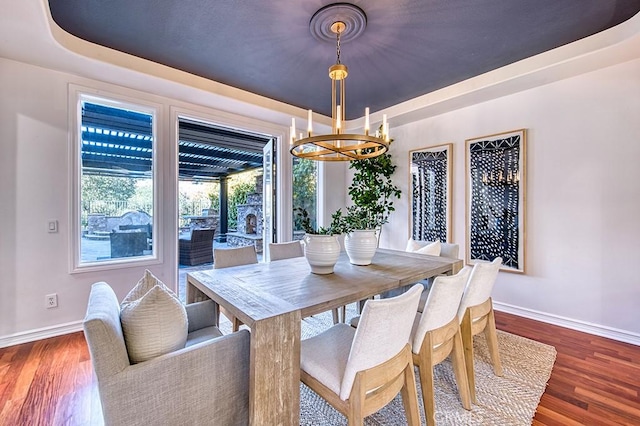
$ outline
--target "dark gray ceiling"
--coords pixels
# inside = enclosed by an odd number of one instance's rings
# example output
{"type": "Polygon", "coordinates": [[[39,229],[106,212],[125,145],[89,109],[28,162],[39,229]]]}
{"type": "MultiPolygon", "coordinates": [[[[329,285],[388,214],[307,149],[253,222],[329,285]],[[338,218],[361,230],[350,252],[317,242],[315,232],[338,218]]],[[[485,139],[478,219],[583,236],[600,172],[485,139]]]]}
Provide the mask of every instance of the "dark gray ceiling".
{"type": "MultiPolygon", "coordinates": [[[[373,112],[602,31],[628,19],[640,11],[640,0],[408,0],[390,1],[361,0],[353,2],[367,15],[366,29],[359,37],[342,45],[342,62],[349,67],[346,98],[347,119],[362,117],[366,105],[373,112]]],[[[247,0],[237,1],[185,0],[49,0],[52,17],[61,28],[83,39],[293,105],[330,115],[330,81],[326,70],[335,62],[335,43],[317,41],[310,33],[309,22],[316,11],[333,2],[324,0],[247,0]]]]}

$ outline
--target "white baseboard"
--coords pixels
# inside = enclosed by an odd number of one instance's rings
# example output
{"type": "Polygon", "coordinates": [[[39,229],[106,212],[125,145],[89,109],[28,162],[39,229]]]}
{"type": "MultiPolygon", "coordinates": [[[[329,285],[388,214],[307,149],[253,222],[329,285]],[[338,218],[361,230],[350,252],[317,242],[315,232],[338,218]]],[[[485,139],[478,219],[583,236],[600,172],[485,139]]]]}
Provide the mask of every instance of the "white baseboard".
{"type": "Polygon", "coordinates": [[[640,346],[640,334],[582,321],[533,310],[493,301],[493,305],[495,310],[559,326],[607,338],[640,346]]]}
{"type": "MultiPolygon", "coordinates": [[[[640,346],[640,334],[630,332],[600,325],[581,321],[534,310],[519,307],[495,301],[493,303],[495,311],[500,311],[547,323],[607,338],[640,346]]],[[[0,337],[0,348],[6,347],[76,332],[82,330],[82,320],[28,331],[0,337]]]]}
{"type": "Polygon", "coordinates": [[[63,324],[31,330],[0,337],[0,348],[26,343],[34,341],[58,336],[75,332],[82,331],[82,321],[76,321],[63,324]]]}

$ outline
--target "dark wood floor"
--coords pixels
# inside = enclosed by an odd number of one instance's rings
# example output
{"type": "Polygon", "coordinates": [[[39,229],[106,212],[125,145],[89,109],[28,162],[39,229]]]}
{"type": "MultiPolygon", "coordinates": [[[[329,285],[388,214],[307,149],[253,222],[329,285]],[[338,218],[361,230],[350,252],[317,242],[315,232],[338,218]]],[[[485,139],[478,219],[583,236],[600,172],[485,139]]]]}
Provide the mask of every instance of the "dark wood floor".
{"type": "MultiPolygon", "coordinates": [[[[538,425],[606,425],[611,424],[640,425],[640,347],[607,339],[503,313],[497,312],[496,318],[499,329],[555,346],[558,354],[548,386],[539,406],[533,424],[538,425]]],[[[0,425],[102,425],[98,393],[93,383],[90,358],[82,333],[74,333],[68,335],[16,346],[0,349],[0,425]]]]}

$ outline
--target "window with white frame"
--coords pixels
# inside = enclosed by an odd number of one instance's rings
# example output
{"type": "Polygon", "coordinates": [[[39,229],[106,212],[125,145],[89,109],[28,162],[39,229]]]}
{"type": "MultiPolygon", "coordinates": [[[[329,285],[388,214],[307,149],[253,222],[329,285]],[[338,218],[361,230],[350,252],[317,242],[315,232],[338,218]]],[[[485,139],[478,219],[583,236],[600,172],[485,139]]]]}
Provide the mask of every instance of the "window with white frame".
{"type": "Polygon", "coordinates": [[[150,259],[155,257],[155,222],[154,213],[158,211],[155,198],[154,172],[156,131],[156,108],[97,97],[81,93],[78,98],[76,150],[78,166],[76,187],[76,223],[74,228],[77,232],[76,267],[83,267],[150,259]]]}

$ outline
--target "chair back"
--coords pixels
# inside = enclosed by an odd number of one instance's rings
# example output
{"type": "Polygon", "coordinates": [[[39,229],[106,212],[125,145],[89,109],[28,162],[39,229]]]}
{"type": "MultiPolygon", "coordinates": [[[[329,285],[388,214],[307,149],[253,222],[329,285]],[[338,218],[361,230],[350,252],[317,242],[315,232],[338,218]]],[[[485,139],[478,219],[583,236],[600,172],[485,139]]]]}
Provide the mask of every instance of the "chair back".
{"type": "Polygon", "coordinates": [[[410,290],[396,297],[366,301],[353,341],[341,385],[340,396],[342,400],[348,399],[352,389],[355,377],[358,372],[374,367],[387,361],[400,353],[407,345],[418,306],[420,295],[424,287],[420,284],[416,284],[410,290]]]}
{"type": "Polygon", "coordinates": [[[87,311],[83,323],[84,332],[88,345],[94,370],[99,381],[116,374],[128,367],[130,363],[121,326],[119,302],[112,288],[106,282],[99,282],[92,285],[89,298],[87,311]]]}
{"type": "Polygon", "coordinates": [[[213,241],[215,230],[213,229],[193,229],[191,233],[191,243],[206,242],[213,241]]]}
{"type": "Polygon", "coordinates": [[[502,258],[498,257],[491,262],[479,262],[474,265],[469,278],[468,283],[458,310],[458,316],[461,322],[468,307],[479,305],[489,299],[499,271],[502,262],[502,258]]]}
{"type": "Polygon", "coordinates": [[[304,255],[303,249],[300,241],[290,241],[292,242],[274,243],[269,243],[270,260],[274,261],[291,258],[300,257],[304,255]]]}
{"type": "MultiPolygon", "coordinates": [[[[445,257],[455,259],[459,259],[459,244],[449,243],[442,242],[441,244],[440,257],[445,257]]],[[[423,247],[433,243],[433,241],[423,241],[413,240],[413,243],[418,246],[423,247]]]]}
{"type": "Polygon", "coordinates": [[[459,259],[459,244],[445,243],[441,243],[441,251],[440,256],[455,259],[459,259]]]}
{"type": "Polygon", "coordinates": [[[213,250],[214,264],[214,269],[219,269],[228,267],[252,264],[258,263],[256,251],[254,245],[235,248],[221,249],[217,248],[213,250]]]}
{"type": "Polygon", "coordinates": [[[420,316],[420,320],[412,333],[412,346],[414,353],[418,353],[423,343],[426,333],[444,326],[451,322],[457,315],[459,306],[472,269],[471,267],[465,267],[456,274],[451,276],[437,276],[434,281],[429,293],[423,312],[420,316]]]}

